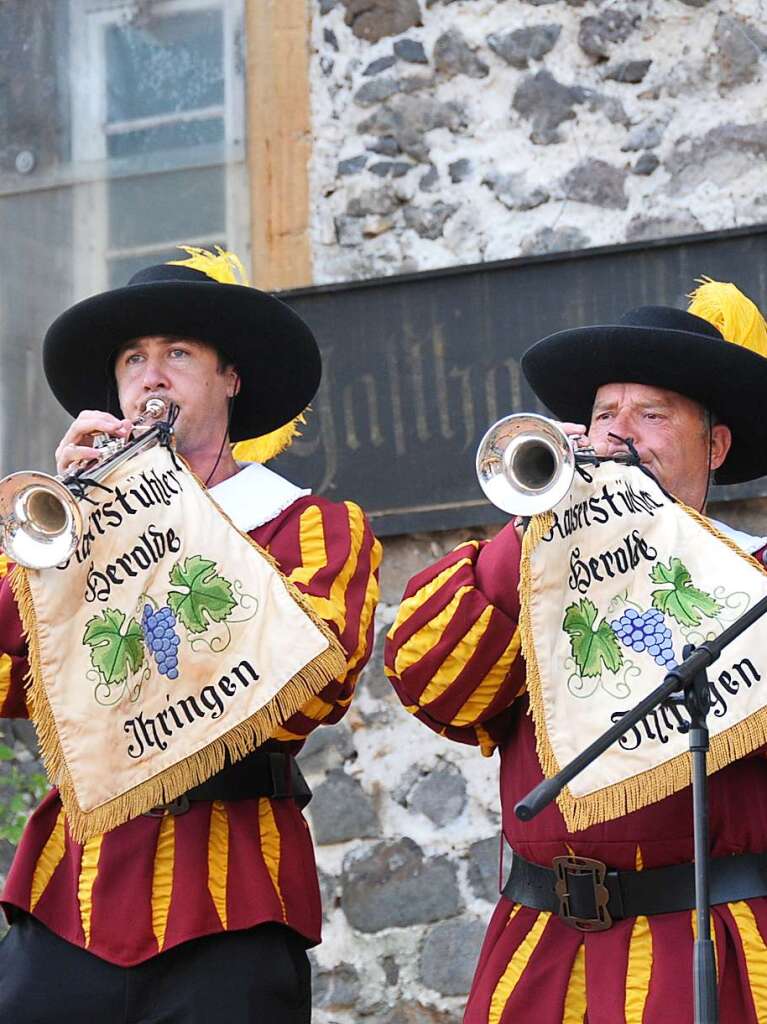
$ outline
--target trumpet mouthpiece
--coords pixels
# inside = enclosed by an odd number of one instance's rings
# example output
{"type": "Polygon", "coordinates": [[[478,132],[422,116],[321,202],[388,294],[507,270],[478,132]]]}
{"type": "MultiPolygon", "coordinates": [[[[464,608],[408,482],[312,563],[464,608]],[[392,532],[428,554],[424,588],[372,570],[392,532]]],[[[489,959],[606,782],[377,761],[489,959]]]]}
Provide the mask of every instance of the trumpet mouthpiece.
{"type": "Polygon", "coordinates": [[[166,404],[162,399],[156,398],[149,398],[144,405],[143,416],[158,420],[166,411],[166,404]]]}

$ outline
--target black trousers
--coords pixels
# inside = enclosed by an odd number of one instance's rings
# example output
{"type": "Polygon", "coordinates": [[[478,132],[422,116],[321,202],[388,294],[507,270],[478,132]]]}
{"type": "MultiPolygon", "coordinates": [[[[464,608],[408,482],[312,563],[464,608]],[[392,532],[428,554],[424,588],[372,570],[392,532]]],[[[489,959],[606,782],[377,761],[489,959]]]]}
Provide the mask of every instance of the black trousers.
{"type": "Polygon", "coordinates": [[[59,938],[30,915],[18,913],[9,932],[0,944],[0,1024],[213,1024],[311,1024],[310,969],[303,940],[292,930],[277,924],[265,924],[248,930],[207,936],[187,942],[136,966],[126,968],[113,965],[59,938]]]}

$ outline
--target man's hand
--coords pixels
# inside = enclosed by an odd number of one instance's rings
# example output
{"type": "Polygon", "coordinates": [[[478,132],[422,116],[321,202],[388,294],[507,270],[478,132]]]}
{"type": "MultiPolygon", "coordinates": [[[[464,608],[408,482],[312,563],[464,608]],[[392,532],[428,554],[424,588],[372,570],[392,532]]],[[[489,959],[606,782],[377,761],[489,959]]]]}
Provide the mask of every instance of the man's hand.
{"type": "Polygon", "coordinates": [[[87,410],[80,413],[64,435],[55,452],[57,472],[61,475],[74,471],[81,464],[85,464],[99,458],[99,451],[92,444],[94,434],[105,433],[115,437],[128,438],[134,426],[128,419],[119,419],[108,413],[95,410],[87,410]]]}

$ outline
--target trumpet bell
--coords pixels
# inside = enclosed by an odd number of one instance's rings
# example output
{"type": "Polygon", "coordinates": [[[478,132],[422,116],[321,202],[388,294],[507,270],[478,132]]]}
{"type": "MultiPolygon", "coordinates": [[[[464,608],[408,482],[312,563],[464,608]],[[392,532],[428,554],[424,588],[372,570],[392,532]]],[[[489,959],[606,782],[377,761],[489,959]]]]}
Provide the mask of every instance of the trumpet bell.
{"type": "Polygon", "coordinates": [[[549,510],[559,503],[571,488],[575,469],[575,455],[569,438],[553,420],[534,414],[516,414],[501,419],[490,427],[480,443],[476,458],[477,477],[484,493],[495,506],[510,514],[527,517],[549,510]]]}
{"type": "Polygon", "coordinates": [[[2,527],[2,549],[10,559],[28,568],[40,569],[54,566],[68,560],[83,533],[82,516],[77,502],[68,488],[53,476],[40,472],[30,471],[10,474],[0,482],[0,523],[2,527]]]}

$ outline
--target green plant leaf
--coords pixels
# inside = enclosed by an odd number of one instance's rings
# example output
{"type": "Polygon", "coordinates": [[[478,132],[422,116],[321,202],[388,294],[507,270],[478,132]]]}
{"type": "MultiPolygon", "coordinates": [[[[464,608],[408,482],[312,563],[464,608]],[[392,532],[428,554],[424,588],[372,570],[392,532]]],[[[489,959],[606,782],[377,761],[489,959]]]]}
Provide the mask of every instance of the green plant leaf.
{"type": "Polygon", "coordinates": [[[598,612],[596,606],[590,601],[584,598],[577,604],[572,604],[566,609],[563,627],[570,637],[571,649],[581,677],[592,677],[600,675],[603,665],[614,674],[622,665],[622,653],[618,642],[612,629],[604,617],[595,629],[598,612]]]}
{"type": "Polygon", "coordinates": [[[82,642],[91,647],[91,663],[100,673],[108,684],[123,682],[129,674],[138,671],[144,660],[144,644],[142,631],[135,619],[126,620],[125,614],[120,610],[107,609],[98,616],[93,617],[87,622],[82,642]]]}
{"type": "Polygon", "coordinates": [[[228,618],[237,603],[232,594],[232,587],[228,580],[216,573],[216,563],[196,555],[186,558],[183,564],[176,563],[170,571],[170,584],[180,589],[169,591],[168,604],[189,633],[203,633],[211,622],[220,622],[228,618]]]}
{"type": "Polygon", "coordinates": [[[9,761],[14,759],[15,757],[14,751],[11,748],[4,744],[0,744],[0,761],[9,761]]]}
{"type": "Polygon", "coordinates": [[[669,585],[671,589],[661,588],[652,591],[652,606],[684,626],[699,626],[703,617],[714,618],[723,607],[709,594],[693,586],[689,571],[679,558],[673,557],[667,566],[659,562],[653,568],[650,574],[651,580],[656,583],[669,585]]]}

